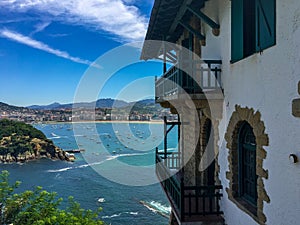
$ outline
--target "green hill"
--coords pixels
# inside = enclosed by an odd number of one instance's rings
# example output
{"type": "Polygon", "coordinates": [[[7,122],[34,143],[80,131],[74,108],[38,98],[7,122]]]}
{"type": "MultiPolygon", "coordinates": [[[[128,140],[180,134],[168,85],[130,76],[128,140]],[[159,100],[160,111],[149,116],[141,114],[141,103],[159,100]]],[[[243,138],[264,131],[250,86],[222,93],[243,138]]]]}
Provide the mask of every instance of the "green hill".
{"type": "Polygon", "coordinates": [[[52,141],[47,139],[43,133],[32,126],[22,122],[18,122],[4,119],[5,120],[0,120],[0,162],[22,162],[30,160],[38,159],[44,157],[54,159],[67,160],[69,159],[66,154],[63,150],[55,146],[52,141]]]}
{"type": "Polygon", "coordinates": [[[24,107],[20,107],[6,104],[7,103],[0,102],[0,111],[13,112],[11,111],[24,113],[27,112],[33,112],[35,111],[24,107]]]}

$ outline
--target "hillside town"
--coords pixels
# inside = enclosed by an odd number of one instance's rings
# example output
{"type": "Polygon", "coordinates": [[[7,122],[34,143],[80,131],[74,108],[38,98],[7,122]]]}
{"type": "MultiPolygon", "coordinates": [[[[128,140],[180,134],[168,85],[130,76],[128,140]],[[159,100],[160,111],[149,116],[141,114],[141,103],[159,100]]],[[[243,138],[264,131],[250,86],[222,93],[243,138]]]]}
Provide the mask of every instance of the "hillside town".
{"type": "MultiPolygon", "coordinates": [[[[136,110],[135,109],[129,110],[121,108],[120,109],[104,108],[88,109],[90,108],[78,108],[74,109],[70,108],[60,109],[32,109],[28,108],[11,106],[1,103],[0,108],[0,119],[7,119],[29,123],[60,122],[68,122],[91,121],[143,121],[162,120],[166,116],[170,120],[175,120],[178,118],[176,116],[171,114],[168,110],[161,109],[157,110],[153,110],[148,113],[144,113],[140,108],[136,110]]],[[[150,107],[148,106],[144,106],[145,108],[150,107]]]]}

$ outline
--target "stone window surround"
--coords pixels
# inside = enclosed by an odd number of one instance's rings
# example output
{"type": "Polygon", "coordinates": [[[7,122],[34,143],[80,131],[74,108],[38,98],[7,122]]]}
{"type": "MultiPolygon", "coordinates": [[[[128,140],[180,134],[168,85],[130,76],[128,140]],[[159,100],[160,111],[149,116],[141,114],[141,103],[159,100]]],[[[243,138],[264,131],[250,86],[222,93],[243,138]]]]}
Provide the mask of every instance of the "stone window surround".
{"type": "Polygon", "coordinates": [[[229,151],[228,159],[229,167],[229,171],[226,172],[226,177],[229,181],[229,188],[225,188],[228,194],[228,198],[234,203],[243,211],[249,215],[257,222],[262,225],[265,224],[267,219],[263,212],[263,206],[264,202],[270,203],[270,199],[265,189],[263,179],[268,179],[268,171],[263,168],[263,161],[266,157],[267,153],[263,146],[269,146],[269,140],[268,136],[265,132],[265,127],[264,123],[261,119],[261,115],[259,111],[254,112],[254,109],[246,107],[244,108],[236,104],[235,110],[232,114],[231,118],[227,127],[227,130],[225,135],[225,139],[227,143],[226,147],[229,151]],[[258,177],[257,184],[257,192],[258,196],[257,203],[257,208],[251,207],[246,203],[237,197],[238,187],[238,137],[239,131],[241,126],[244,122],[248,122],[253,129],[253,132],[255,136],[257,145],[256,150],[256,173],[258,177]]]}

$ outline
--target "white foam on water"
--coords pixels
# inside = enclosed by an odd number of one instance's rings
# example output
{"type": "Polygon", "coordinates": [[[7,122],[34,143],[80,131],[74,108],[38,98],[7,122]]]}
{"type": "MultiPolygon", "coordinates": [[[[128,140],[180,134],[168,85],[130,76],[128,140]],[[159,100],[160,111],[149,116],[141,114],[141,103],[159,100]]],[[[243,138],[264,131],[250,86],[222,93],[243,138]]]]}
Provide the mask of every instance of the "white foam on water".
{"type": "Polygon", "coordinates": [[[157,210],[153,208],[146,204],[143,204],[146,208],[155,213],[157,213],[157,210]]]}
{"type": "Polygon", "coordinates": [[[152,201],[140,201],[140,203],[146,207],[146,208],[155,213],[157,213],[165,217],[168,217],[170,215],[171,211],[171,207],[169,206],[162,205],[160,202],[152,201]]]}
{"type": "Polygon", "coordinates": [[[47,172],[53,173],[60,172],[64,172],[69,170],[85,168],[88,167],[102,164],[106,162],[106,161],[110,161],[116,159],[120,157],[130,157],[132,156],[145,155],[149,153],[145,153],[139,154],[141,153],[136,153],[134,154],[120,154],[109,156],[104,160],[99,162],[90,163],[81,165],[79,166],[67,167],[55,170],[47,170],[47,172]]]}
{"type": "Polygon", "coordinates": [[[157,210],[163,213],[170,214],[171,212],[171,206],[167,206],[163,205],[159,202],[153,201],[149,201],[151,202],[147,202],[148,204],[157,210]]]}
{"type": "Polygon", "coordinates": [[[124,214],[127,214],[135,216],[138,215],[138,212],[124,212],[116,214],[115,214],[108,216],[109,215],[100,217],[103,219],[108,219],[116,217],[119,217],[124,214]]]}
{"type": "Polygon", "coordinates": [[[110,216],[102,216],[103,219],[110,218],[118,217],[121,216],[122,213],[118,213],[120,214],[114,214],[110,216]]]}
{"type": "Polygon", "coordinates": [[[62,137],[58,136],[54,136],[56,137],[50,137],[47,139],[60,139],[62,137]]]}
{"type": "Polygon", "coordinates": [[[65,172],[65,171],[73,169],[75,167],[67,167],[65,168],[64,168],[56,170],[48,170],[46,171],[52,173],[61,172],[65,172]]]}

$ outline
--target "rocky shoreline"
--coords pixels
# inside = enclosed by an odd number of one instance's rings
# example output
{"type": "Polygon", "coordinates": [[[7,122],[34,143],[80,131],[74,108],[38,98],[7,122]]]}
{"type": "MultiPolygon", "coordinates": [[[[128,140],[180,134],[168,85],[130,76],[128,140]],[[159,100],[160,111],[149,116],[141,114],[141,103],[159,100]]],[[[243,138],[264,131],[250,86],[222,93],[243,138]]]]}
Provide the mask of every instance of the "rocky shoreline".
{"type": "Polygon", "coordinates": [[[75,159],[74,154],[69,154],[58,147],[54,145],[53,141],[48,139],[42,132],[30,125],[21,122],[4,119],[0,121],[0,163],[6,163],[25,162],[34,160],[42,158],[47,158],[57,160],[74,161],[75,159]]]}
{"type": "Polygon", "coordinates": [[[51,156],[48,152],[46,155],[41,155],[28,152],[24,152],[26,153],[19,155],[16,157],[12,155],[9,153],[5,155],[0,155],[0,163],[23,163],[40,159],[45,158],[47,158],[53,160],[59,160],[73,162],[75,159],[75,157],[71,155],[72,156],[67,155],[67,153],[59,153],[54,156],[55,157],[51,156]]]}
{"type": "MultiPolygon", "coordinates": [[[[73,154],[70,154],[64,151],[53,144],[52,141],[38,139],[34,138],[35,139],[30,140],[30,144],[34,147],[32,152],[28,151],[25,152],[17,155],[9,153],[5,154],[1,154],[1,151],[0,154],[0,163],[19,163],[17,162],[23,163],[25,162],[37,160],[42,158],[46,158],[54,160],[72,161],[76,160],[73,154]]],[[[3,144],[3,139],[2,142],[3,144]]]]}

